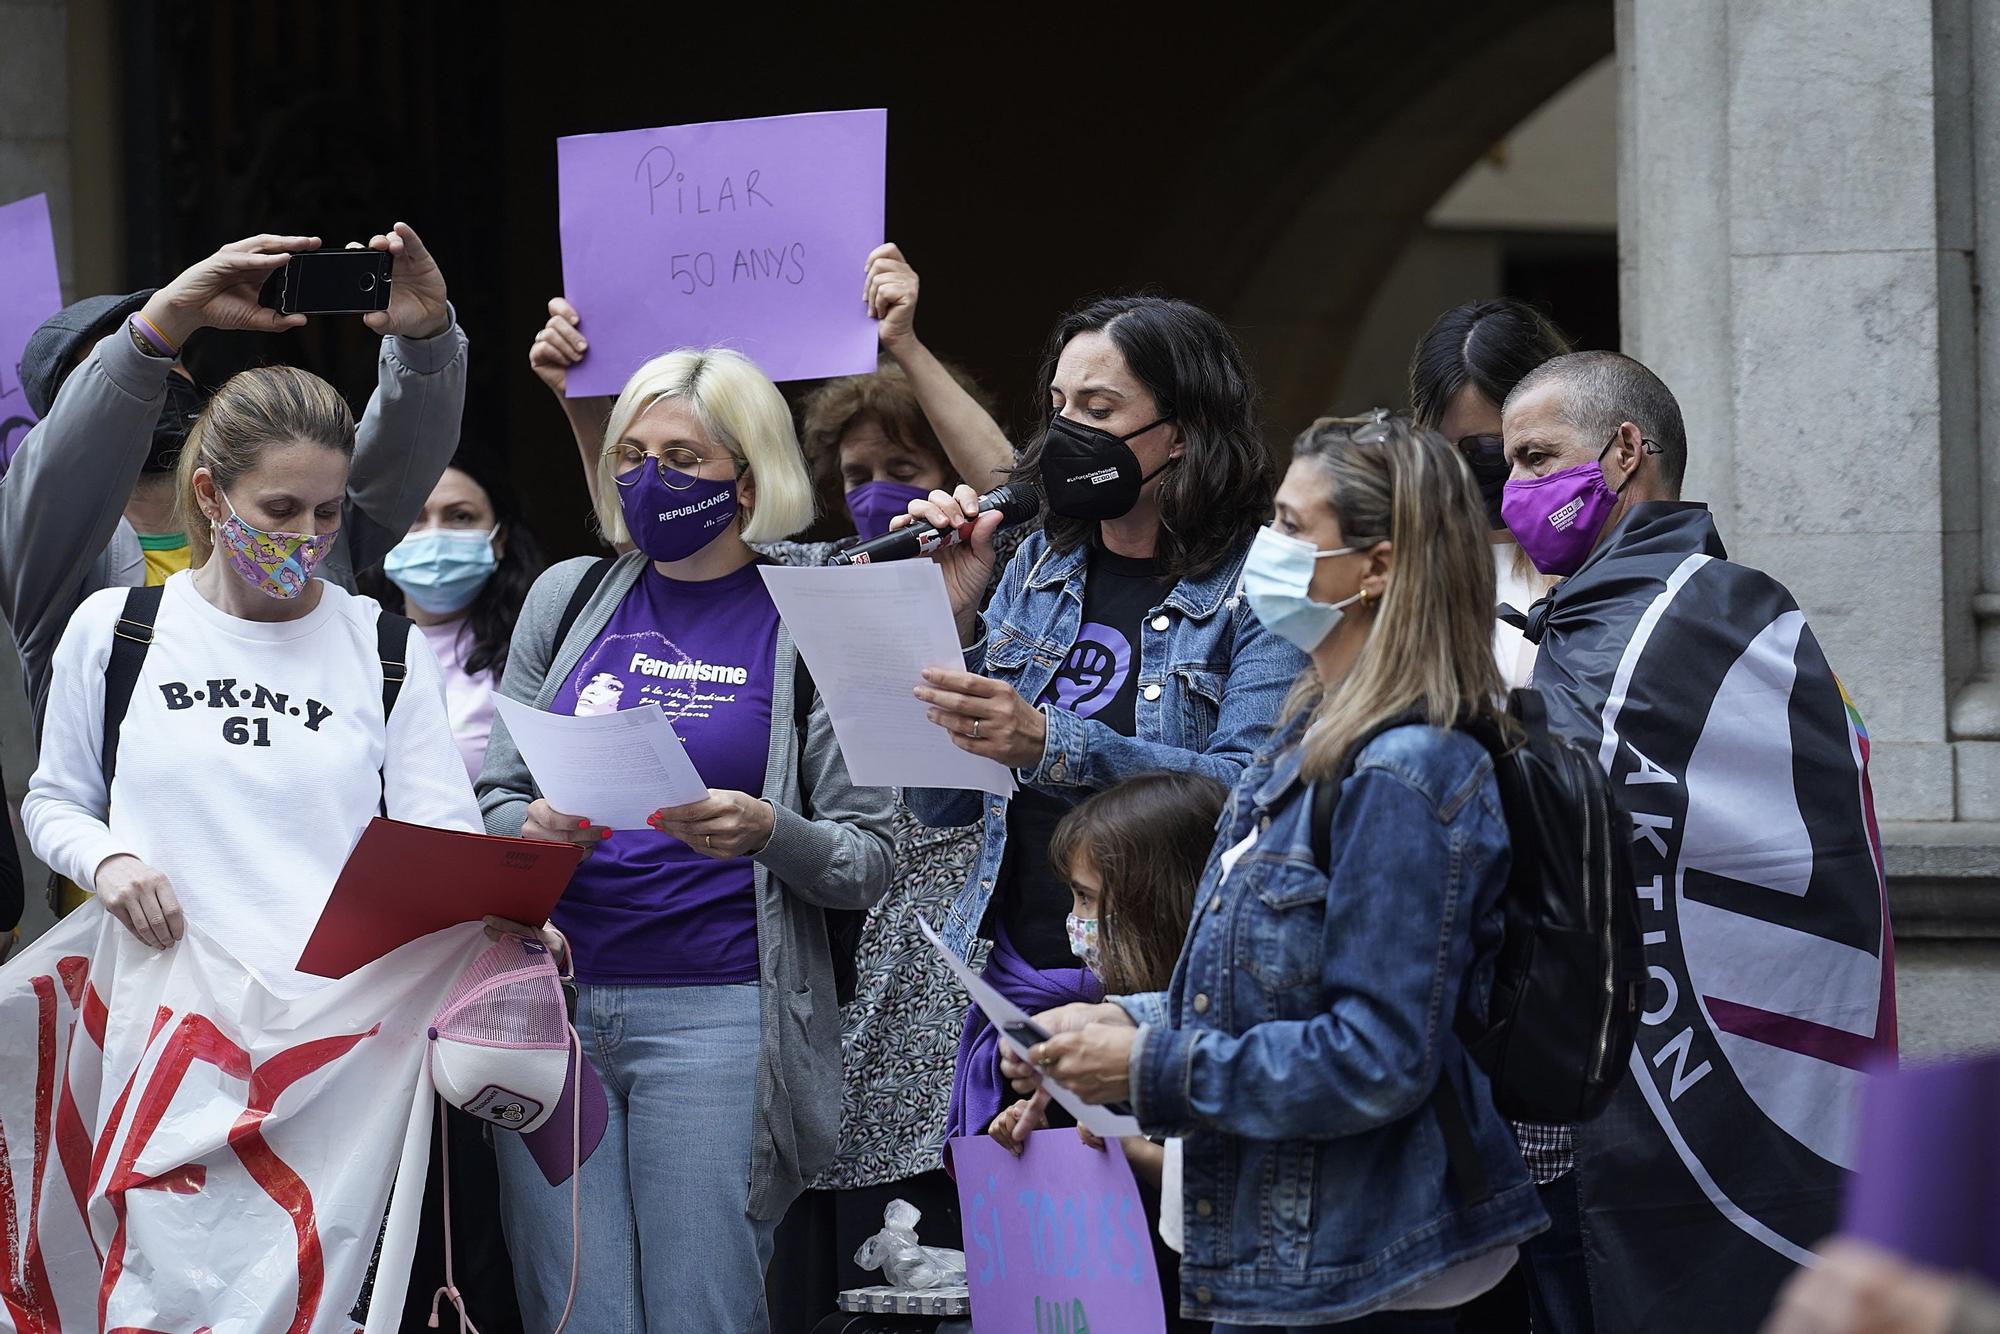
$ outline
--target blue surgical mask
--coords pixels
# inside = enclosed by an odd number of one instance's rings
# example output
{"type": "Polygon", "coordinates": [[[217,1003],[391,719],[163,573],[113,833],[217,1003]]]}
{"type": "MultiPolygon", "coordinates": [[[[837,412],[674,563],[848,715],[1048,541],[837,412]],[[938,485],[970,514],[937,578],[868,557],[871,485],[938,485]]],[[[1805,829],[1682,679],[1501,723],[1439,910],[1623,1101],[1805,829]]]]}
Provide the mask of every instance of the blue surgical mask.
{"type": "Polygon", "coordinates": [[[384,572],[412,604],[433,615],[449,615],[463,610],[472,603],[498,566],[492,540],[497,530],[473,531],[429,528],[409,534],[390,551],[384,561],[384,572]]]}
{"type": "Polygon", "coordinates": [[[1264,626],[1308,654],[1323,642],[1342,618],[1344,608],[1361,599],[1362,592],[1333,605],[1312,600],[1308,594],[1318,559],[1353,553],[1353,547],[1317,551],[1311,543],[1276,532],[1267,526],[1257,532],[1244,567],[1243,586],[1253,612],[1264,626]]]}

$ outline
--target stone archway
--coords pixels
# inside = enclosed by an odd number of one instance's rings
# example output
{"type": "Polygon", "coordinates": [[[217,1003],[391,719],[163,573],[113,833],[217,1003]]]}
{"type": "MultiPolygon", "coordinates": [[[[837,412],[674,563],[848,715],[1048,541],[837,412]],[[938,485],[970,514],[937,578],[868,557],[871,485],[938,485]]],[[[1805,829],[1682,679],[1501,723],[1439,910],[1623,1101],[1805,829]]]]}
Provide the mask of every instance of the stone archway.
{"type": "Polygon", "coordinates": [[[1524,0],[1461,9],[1446,25],[1427,7],[1370,5],[1330,22],[1274,71],[1188,176],[1204,186],[1171,217],[1158,242],[1156,264],[1192,276],[1187,294],[1223,314],[1237,330],[1262,378],[1265,420],[1278,440],[1325,409],[1370,297],[1431,206],[1481,154],[1568,83],[1613,50],[1613,8],[1599,0],[1524,0]]]}

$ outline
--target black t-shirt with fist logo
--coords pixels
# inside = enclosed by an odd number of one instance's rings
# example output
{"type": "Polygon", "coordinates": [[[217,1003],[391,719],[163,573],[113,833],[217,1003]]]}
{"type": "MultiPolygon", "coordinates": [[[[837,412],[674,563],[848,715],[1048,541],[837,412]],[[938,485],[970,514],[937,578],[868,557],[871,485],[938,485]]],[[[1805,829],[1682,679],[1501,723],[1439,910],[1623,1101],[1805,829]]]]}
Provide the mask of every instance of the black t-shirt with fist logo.
{"type": "MultiPolygon", "coordinates": [[[[1127,558],[1099,549],[1092,552],[1078,637],[1037,704],[1066,710],[1128,736],[1134,735],[1141,635],[1146,617],[1173,586],[1156,561],[1127,558]]],[[[1026,787],[1018,791],[1010,804],[1008,842],[991,909],[1019,954],[1032,966],[1043,969],[1078,966],[1069,945],[1064,922],[1072,904],[1067,884],[1051,867],[1047,850],[1056,825],[1074,802],[1026,787]]],[[[1079,789],[1075,801],[1090,794],[1079,789]]]]}

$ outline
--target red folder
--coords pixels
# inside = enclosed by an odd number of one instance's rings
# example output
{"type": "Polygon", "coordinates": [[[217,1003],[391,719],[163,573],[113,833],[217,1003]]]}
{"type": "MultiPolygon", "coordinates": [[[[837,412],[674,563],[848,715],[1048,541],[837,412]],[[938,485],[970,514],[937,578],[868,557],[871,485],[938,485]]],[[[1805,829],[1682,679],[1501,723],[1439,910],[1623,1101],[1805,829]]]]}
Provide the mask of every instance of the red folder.
{"type": "Polygon", "coordinates": [[[444,830],[377,817],[371,820],[348,859],[296,966],[300,972],[339,979],[411,942],[440,929],[494,915],[533,925],[546,921],[584,853],[579,845],[444,830]]]}

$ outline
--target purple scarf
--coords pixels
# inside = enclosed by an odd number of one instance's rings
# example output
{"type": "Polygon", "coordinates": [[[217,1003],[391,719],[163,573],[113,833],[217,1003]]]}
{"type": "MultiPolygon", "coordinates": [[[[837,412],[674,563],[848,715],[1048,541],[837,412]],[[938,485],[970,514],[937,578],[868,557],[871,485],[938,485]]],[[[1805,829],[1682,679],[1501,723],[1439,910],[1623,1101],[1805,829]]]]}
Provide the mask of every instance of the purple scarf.
{"type": "MultiPolygon", "coordinates": [[[[1016,1095],[1000,1072],[999,1056],[1001,1037],[977,1006],[969,1007],[957,1052],[948,1116],[948,1139],[984,1133],[995,1117],[1016,1095]]],[[[1001,995],[1031,1015],[1056,1006],[1077,1001],[1099,1001],[1102,997],[1101,983],[1084,967],[1036,970],[1017,953],[1003,930],[998,932],[982,978],[1001,995]]]]}

